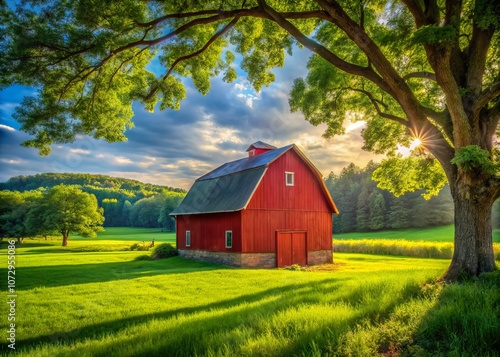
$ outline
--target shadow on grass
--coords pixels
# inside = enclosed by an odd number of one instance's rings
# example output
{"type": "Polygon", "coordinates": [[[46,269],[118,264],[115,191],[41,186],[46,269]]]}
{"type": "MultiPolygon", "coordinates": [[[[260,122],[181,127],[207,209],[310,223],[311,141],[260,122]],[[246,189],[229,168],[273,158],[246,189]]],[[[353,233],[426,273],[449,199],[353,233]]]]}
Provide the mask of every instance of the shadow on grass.
{"type": "MultiPolygon", "coordinates": [[[[309,348],[313,345],[324,352],[337,343],[341,335],[366,319],[384,319],[400,304],[417,294],[418,285],[412,283],[402,287],[401,291],[382,304],[374,303],[372,295],[366,300],[366,287],[362,285],[352,290],[348,290],[342,280],[337,278],[330,278],[319,281],[299,284],[291,284],[200,306],[195,306],[130,317],[91,325],[77,329],[20,341],[25,351],[38,344],[63,345],[70,345],[94,338],[98,344],[79,345],[74,352],[87,352],[94,356],[109,356],[112,350],[115,355],[124,354],[130,356],[161,356],[170,355],[183,356],[208,355],[214,352],[229,349],[229,354],[238,354],[242,344],[251,339],[256,340],[269,334],[284,337],[288,342],[268,352],[269,355],[282,356],[309,354],[309,348]],[[346,318],[331,319],[326,326],[296,333],[292,327],[288,332],[277,329],[265,330],[263,324],[281,313],[303,311],[309,306],[321,306],[327,308],[330,304],[351,305],[352,314],[346,318]],[[170,326],[157,329],[146,329],[141,332],[141,324],[147,325],[154,324],[169,319],[173,320],[170,326]],[[99,339],[110,335],[114,336],[110,342],[99,346],[99,339]],[[340,292],[335,299],[324,301],[324,295],[340,292]],[[140,333],[133,333],[134,329],[138,329],[140,333]]],[[[371,285],[372,292],[385,290],[385,283],[371,285]]]]}
{"type": "Polygon", "coordinates": [[[125,245],[121,246],[109,246],[93,245],[84,246],[74,247],[69,248],[60,246],[52,246],[51,248],[39,249],[30,249],[22,254],[31,255],[47,254],[62,253],[67,253],[76,254],[80,253],[103,252],[107,252],[128,251],[129,247],[125,245]]]}
{"type": "Polygon", "coordinates": [[[106,282],[118,280],[125,280],[160,275],[196,272],[207,270],[232,269],[231,268],[210,263],[190,261],[179,257],[159,260],[136,260],[124,262],[67,265],[20,267],[16,269],[18,283],[16,290],[21,291],[41,287],[59,287],[69,285],[106,282]]]}
{"type": "MultiPolygon", "coordinates": [[[[21,244],[18,244],[16,238],[16,250],[18,251],[23,249],[24,248],[33,248],[44,247],[55,246],[55,242],[33,241],[25,241],[21,244]]],[[[6,250],[8,247],[8,241],[5,237],[0,243],[0,251],[2,250],[6,250]]]]}
{"type": "Polygon", "coordinates": [[[422,319],[416,334],[416,343],[431,355],[500,356],[500,271],[495,272],[483,274],[478,278],[458,284],[459,283],[445,285],[435,304],[422,319]]]}

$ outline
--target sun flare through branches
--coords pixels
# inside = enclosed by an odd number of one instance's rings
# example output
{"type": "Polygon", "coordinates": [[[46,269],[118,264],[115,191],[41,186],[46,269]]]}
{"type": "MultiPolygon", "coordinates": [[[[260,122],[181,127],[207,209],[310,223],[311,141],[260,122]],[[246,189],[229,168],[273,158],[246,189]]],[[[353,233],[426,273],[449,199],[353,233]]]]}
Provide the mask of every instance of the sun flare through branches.
{"type": "Polygon", "coordinates": [[[411,143],[409,147],[405,147],[405,146],[399,144],[397,145],[398,149],[397,148],[396,153],[400,155],[404,158],[409,157],[414,150],[422,145],[422,141],[418,138],[415,138],[411,143]]]}

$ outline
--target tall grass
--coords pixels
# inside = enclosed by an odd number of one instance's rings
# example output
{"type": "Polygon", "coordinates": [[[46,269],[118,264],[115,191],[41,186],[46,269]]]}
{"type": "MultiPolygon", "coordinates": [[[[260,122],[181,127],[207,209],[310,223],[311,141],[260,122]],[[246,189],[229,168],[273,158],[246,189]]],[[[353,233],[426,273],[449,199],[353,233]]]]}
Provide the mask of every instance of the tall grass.
{"type": "Polygon", "coordinates": [[[395,309],[386,320],[377,324],[367,321],[342,336],[337,353],[344,356],[430,356],[500,356],[500,271],[483,275],[475,280],[460,284],[441,285],[437,284],[429,284],[422,286],[422,296],[409,299],[395,309]]]}
{"type": "MultiPolygon", "coordinates": [[[[342,253],[357,253],[368,254],[391,255],[419,257],[424,258],[451,259],[453,252],[453,243],[443,242],[416,241],[380,239],[357,239],[355,240],[334,240],[334,251],[342,253]]],[[[500,260],[500,243],[493,243],[496,260],[500,260]]]]}

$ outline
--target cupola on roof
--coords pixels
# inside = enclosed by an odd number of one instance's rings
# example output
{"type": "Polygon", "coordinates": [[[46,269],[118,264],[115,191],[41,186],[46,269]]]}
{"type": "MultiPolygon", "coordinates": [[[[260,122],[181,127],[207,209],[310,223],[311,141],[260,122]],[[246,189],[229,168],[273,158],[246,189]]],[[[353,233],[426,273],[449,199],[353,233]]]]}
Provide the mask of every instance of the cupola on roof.
{"type": "Polygon", "coordinates": [[[276,149],[278,148],[274,146],[261,141],[258,141],[250,145],[246,151],[248,152],[249,150],[256,149],[264,149],[271,150],[276,149]]]}
{"type": "Polygon", "coordinates": [[[257,141],[249,146],[246,152],[248,152],[249,157],[257,156],[258,155],[277,149],[275,146],[265,143],[261,141],[257,141]]]}

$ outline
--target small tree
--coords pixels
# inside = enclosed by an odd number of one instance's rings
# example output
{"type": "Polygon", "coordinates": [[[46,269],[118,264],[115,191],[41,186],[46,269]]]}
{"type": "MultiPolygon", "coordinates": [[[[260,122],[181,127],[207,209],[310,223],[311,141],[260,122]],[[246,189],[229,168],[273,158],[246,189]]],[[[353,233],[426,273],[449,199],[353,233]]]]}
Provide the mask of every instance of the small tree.
{"type": "Polygon", "coordinates": [[[103,231],[102,225],[104,221],[103,209],[98,207],[96,196],[83,192],[77,186],[66,186],[61,184],[52,188],[44,195],[43,200],[39,206],[34,208],[29,215],[39,216],[44,230],[55,230],[63,236],[62,246],[66,246],[70,232],[74,232],[86,237],[95,237],[97,232],[103,231]]]}

